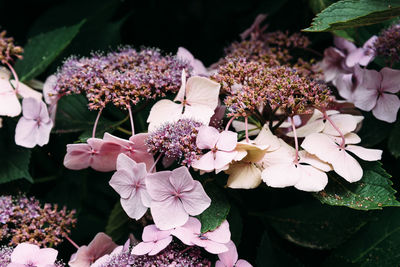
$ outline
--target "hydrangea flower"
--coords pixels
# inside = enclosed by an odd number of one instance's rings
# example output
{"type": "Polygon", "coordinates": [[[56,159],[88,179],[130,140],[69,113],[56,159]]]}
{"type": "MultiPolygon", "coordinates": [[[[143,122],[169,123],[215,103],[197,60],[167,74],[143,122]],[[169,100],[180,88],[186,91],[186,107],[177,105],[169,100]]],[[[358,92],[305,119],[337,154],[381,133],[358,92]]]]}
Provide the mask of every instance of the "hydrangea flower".
{"type": "Polygon", "coordinates": [[[230,241],[226,244],[229,250],[225,252],[218,254],[218,256],[219,260],[216,262],[215,267],[252,267],[252,265],[245,260],[239,259],[238,260],[238,255],[236,247],[232,240],[230,241]]]}
{"type": "Polygon", "coordinates": [[[227,243],[230,241],[231,235],[228,222],[226,220],[218,227],[215,230],[204,233],[201,232],[201,224],[199,220],[191,216],[184,225],[173,230],[172,234],[181,240],[185,244],[190,246],[195,245],[203,248],[207,251],[213,254],[217,254],[227,252],[229,248],[228,249],[227,243]]]}
{"type": "Polygon", "coordinates": [[[11,262],[6,267],[22,267],[26,266],[45,267],[56,266],[55,262],[57,258],[58,251],[52,248],[40,248],[36,245],[31,244],[27,243],[21,243],[14,249],[11,255],[11,262]]]}
{"type": "Polygon", "coordinates": [[[400,25],[397,21],[397,23],[393,25],[381,32],[376,40],[373,45],[376,55],[380,56],[387,57],[392,64],[400,60],[400,25]]]}
{"type": "Polygon", "coordinates": [[[208,125],[216,107],[218,104],[218,98],[220,86],[219,84],[205,77],[194,76],[188,79],[186,84],[186,75],[184,71],[182,73],[182,80],[181,87],[177,95],[173,101],[165,99],[161,100],[154,104],[150,112],[147,122],[149,123],[148,130],[150,133],[166,122],[173,122],[183,118],[187,118],[195,120],[207,125],[208,125]]]}
{"type": "Polygon", "coordinates": [[[190,215],[195,216],[200,214],[211,205],[211,200],[205,192],[200,182],[193,179],[189,171],[186,167],[181,167],[171,171],[163,171],[147,175],[146,186],[149,194],[152,199],[151,206],[151,213],[157,227],[162,230],[168,230],[182,225],[186,223],[190,215]]]}
{"type": "Polygon", "coordinates": [[[137,163],[125,154],[119,154],[117,161],[117,170],[114,174],[109,182],[110,185],[121,197],[120,201],[123,208],[128,215],[128,216],[137,220],[143,217],[151,203],[151,199],[146,189],[145,180],[147,176],[146,165],[143,163],[137,163]]]}
{"type": "Polygon", "coordinates": [[[362,83],[354,93],[354,102],[355,106],[363,110],[368,111],[372,110],[373,115],[379,119],[391,123],[396,121],[398,111],[400,107],[400,102],[399,98],[396,94],[400,91],[400,71],[385,67],[378,72],[374,70],[364,70],[364,78],[362,83]]]}
{"type": "Polygon", "coordinates": [[[49,116],[47,108],[45,103],[37,100],[33,98],[23,98],[23,115],[18,122],[15,132],[15,140],[16,144],[24,147],[31,148],[37,145],[42,146],[48,143],[50,136],[50,132],[53,126],[53,123],[49,116]]]}
{"type": "Polygon", "coordinates": [[[134,246],[131,253],[135,255],[142,255],[147,254],[151,256],[155,255],[166,248],[172,241],[171,230],[164,231],[160,230],[154,225],[148,225],[143,229],[142,240],[144,241],[134,246]]]}
{"type": "Polygon", "coordinates": [[[177,58],[183,61],[184,61],[188,62],[193,69],[192,74],[195,75],[208,76],[208,72],[206,68],[202,62],[194,57],[187,49],[183,47],[179,47],[177,53],[177,58]]]}

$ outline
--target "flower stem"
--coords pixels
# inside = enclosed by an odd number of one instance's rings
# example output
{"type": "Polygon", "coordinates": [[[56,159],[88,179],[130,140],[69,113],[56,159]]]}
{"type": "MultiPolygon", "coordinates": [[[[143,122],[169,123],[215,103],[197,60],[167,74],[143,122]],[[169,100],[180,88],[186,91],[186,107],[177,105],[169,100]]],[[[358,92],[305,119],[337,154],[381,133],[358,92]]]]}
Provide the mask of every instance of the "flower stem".
{"type": "Polygon", "coordinates": [[[149,173],[152,173],[155,167],[160,159],[162,155],[162,153],[159,154],[159,155],[152,166],[151,167],[149,171],[149,173]]]}
{"type": "Polygon", "coordinates": [[[18,93],[19,84],[19,80],[18,76],[15,71],[13,67],[12,67],[10,63],[6,62],[5,62],[8,67],[12,73],[15,80],[16,81],[15,92],[18,93]]]}
{"type": "Polygon", "coordinates": [[[299,152],[298,141],[296,129],[293,117],[289,117],[291,122],[292,129],[294,137],[295,145],[295,151],[296,149],[294,163],[297,164],[298,164],[299,158],[299,152]]]}
{"type": "Polygon", "coordinates": [[[103,108],[101,108],[98,113],[95,121],[92,133],[92,138],[95,138],[96,130],[99,120],[100,117],[102,112],[103,108]]]}
{"type": "Polygon", "coordinates": [[[343,150],[345,147],[345,138],[343,134],[337,126],[328,115],[326,112],[327,111],[323,111],[324,118],[328,121],[339,134],[342,140],[342,141],[340,145],[340,146],[343,150]]]}
{"type": "Polygon", "coordinates": [[[128,108],[128,109],[130,120],[132,132],[132,136],[135,135],[134,124],[132,110],[130,105],[128,108]]]}
{"type": "Polygon", "coordinates": [[[119,127],[115,128],[119,131],[131,136],[132,134],[132,132],[121,127],[119,127]]]}
{"type": "Polygon", "coordinates": [[[225,128],[225,131],[228,131],[230,126],[233,121],[235,117],[232,117],[228,122],[225,128]]]}
{"type": "Polygon", "coordinates": [[[67,236],[64,237],[76,248],[79,249],[80,247],[71,239],[67,236]]]}
{"type": "Polygon", "coordinates": [[[248,118],[246,115],[245,120],[245,130],[246,142],[249,143],[249,139],[248,128],[248,118]]]}

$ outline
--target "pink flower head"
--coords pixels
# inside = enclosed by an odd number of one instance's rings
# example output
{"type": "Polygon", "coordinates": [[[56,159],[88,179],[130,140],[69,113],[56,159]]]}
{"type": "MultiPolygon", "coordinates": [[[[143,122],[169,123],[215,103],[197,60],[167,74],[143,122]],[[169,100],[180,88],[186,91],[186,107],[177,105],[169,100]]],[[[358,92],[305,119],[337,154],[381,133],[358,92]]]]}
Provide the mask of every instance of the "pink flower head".
{"type": "Polygon", "coordinates": [[[186,223],[190,215],[195,216],[200,214],[211,205],[211,200],[205,192],[200,182],[193,179],[187,167],[183,166],[172,171],[162,171],[148,175],[146,179],[146,186],[149,194],[152,199],[151,206],[151,213],[157,227],[162,230],[168,230],[182,225],[186,223]]]}
{"type": "Polygon", "coordinates": [[[15,91],[12,85],[16,86],[15,80],[9,81],[11,74],[5,68],[0,68],[0,116],[8,116],[13,117],[18,116],[21,112],[21,105],[18,99],[17,94],[25,98],[31,97],[41,102],[42,94],[32,89],[23,83],[19,83],[18,92],[15,91]]]}
{"type": "Polygon", "coordinates": [[[32,148],[37,145],[42,146],[48,143],[50,135],[51,128],[53,127],[53,123],[49,117],[48,111],[45,103],[34,98],[23,98],[23,115],[18,122],[16,127],[15,140],[16,144],[28,148],[32,148]]]}
{"type": "Polygon", "coordinates": [[[195,75],[208,76],[208,72],[203,63],[199,60],[195,58],[194,57],[187,49],[183,47],[179,47],[177,53],[177,58],[184,61],[188,62],[193,69],[192,73],[195,75]]]}
{"type": "Polygon", "coordinates": [[[225,169],[231,161],[235,158],[238,153],[235,149],[237,144],[237,133],[229,131],[224,131],[220,133],[218,130],[213,127],[205,126],[200,126],[196,142],[198,148],[203,149],[210,149],[210,151],[203,155],[197,160],[192,164],[192,167],[207,172],[214,171],[215,169],[217,173],[221,170],[225,169]]]}
{"type": "Polygon", "coordinates": [[[280,139],[281,145],[279,149],[267,154],[261,164],[263,165],[264,169],[261,175],[264,182],[269,186],[279,188],[293,186],[300,190],[311,192],[317,192],[324,189],[328,182],[328,178],[325,172],[330,171],[331,169],[330,165],[309,154],[304,151],[300,151],[299,155],[299,159],[295,161],[296,154],[294,148],[290,146],[280,139]]]}
{"type": "Polygon", "coordinates": [[[145,179],[147,176],[146,165],[143,163],[137,163],[125,154],[119,154],[117,161],[117,170],[112,177],[109,183],[110,185],[121,197],[120,201],[123,208],[128,215],[128,216],[137,220],[141,218],[146,212],[148,207],[150,207],[151,199],[146,190],[145,179]]]}
{"type": "Polygon", "coordinates": [[[104,133],[103,139],[105,142],[103,146],[101,147],[101,151],[109,152],[110,151],[114,151],[114,162],[116,161],[119,154],[122,153],[126,155],[139,164],[141,162],[145,163],[148,172],[153,165],[154,161],[153,155],[147,152],[147,146],[145,142],[146,138],[148,137],[148,133],[142,133],[136,134],[132,136],[127,140],[114,136],[108,133],[104,133]],[[116,145],[120,145],[120,150],[114,149],[116,145]]]}
{"type": "Polygon", "coordinates": [[[199,220],[193,217],[190,217],[186,224],[173,230],[172,234],[181,240],[185,244],[190,246],[194,245],[205,248],[205,250],[211,253],[216,254],[227,252],[229,248],[228,249],[227,243],[230,241],[231,235],[228,222],[226,220],[217,228],[215,230],[204,233],[201,233],[201,224],[199,220]]]}
{"type": "Polygon", "coordinates": [[[89,244],[88,246],[82,246],[78,249],[77,253],[73,254],[68,264],[72,267],[88,267],[98,259],[107,254],[110,254],[114,249],[118,247],[112,240],[109,236],[103,233],[98,233],[95,237],[89,244]]]}
{"type": "Polygon", "coordinates": [[[348,54],[346,58],[346,65],[350,67],[352,67],[358,64],[362,66],[367,66],[369,62],[371,62],[375,56],[375,51],[374,53],[373,45],[377,39],[377,36],[373,35],[369,40],[367,40],[361,48],[356,48],[351,50],[348,54]]]}
{"type": "Polygon", "coordinates": [[[350,183],[359,181],[363,175],[363,171],[360,165],[355,158],[351,156],[348,152],[355,154],[358,157],[366,161],[375,161],[381,159],[382,151],[375,149],[368,149],[354,145],[360,142],[361,140],[356,134],[348,133],[345,137],[346,144],[344,148],[339,145],[341,143],[341,139],[336,137],[331,137],[327,135],[319,133],[314,133],[307,136],[304,140],[301,145],[306,151],[316,156],[320,159],[331,164],[335,172],[341,176],[350,183]]]}
{"type": "Polygon", "coordinates": [[[147,121],[149,124],[148,129],[150,133],[166,122],[174,122],[184,118],[188,118],[203,123],[204,125],[208,125],[213,114],[218,104],[218,99],[220,87],[220,84],[204,77],[196,76],[190,77],[186,84],[186,75],[184,70],[182,73],[182,85],[174,101],[163,99],[157,102],[152,108],[147,121]]]}
{"type": "Polygon", "coordinates": [[[238,260],[238,255],[236,247],[233,241],[229,241],[226,245],[227,246],[229,250],[225,252],[218,254],[219,260],[216,262],[215,267],[252,267],[252,265],[246,261],[241,259],[238,260]]]}
{"type": "Polygon", "coordinates": [[[54,249],[50,248],[44,248],[40,249],[39,246],[27,243],[20,243],[14,250],[11,255],[11,263],[6,266],[9,267],[23,267],[27,266],[44,267],[55,267],[55,262],[57,257],[58,251],[54,249]]]}
{"type": "Polygon", "coordinates": [[[396,121],[397,113],[400,107],[400,100],[396,94],[400,91],[400,71],[385,67],[379,72],[372,70],[364,70],[364,78],[362,83],[358,89],[354,93],[354,98],[353,98],[355,106],[363,110],[368,111],[372,110],[373,115],[379,119],[391,123],[396,121]]]}
{"type": "Polygon", "coordinates": [[[152,256],[157,254],[164,249],[171,243],[172,239],[171,232],[170,230],[166,231],[159,230],[155,225],[149,225],[144,228],[142,236],[143,242],[139,243],[133,248],[131,253],[135,255],[142,255],[147,254],[152,256]]]}
{"type": "Polygon", "coordinates": [[[69,169],[75,170],[79,170],[84,169],[90,167],[98,171],[105,172],[112,171],[116,169],[116,154],[121,151],[120,145],[113,143],[103,141],[102,139],[96,138],[88,138],[87,143],[73,144],[67,144],[67,152],[64,159],[64,166],[69,169]],[[101,148],[107,142],[107,149],[101,148]]]}

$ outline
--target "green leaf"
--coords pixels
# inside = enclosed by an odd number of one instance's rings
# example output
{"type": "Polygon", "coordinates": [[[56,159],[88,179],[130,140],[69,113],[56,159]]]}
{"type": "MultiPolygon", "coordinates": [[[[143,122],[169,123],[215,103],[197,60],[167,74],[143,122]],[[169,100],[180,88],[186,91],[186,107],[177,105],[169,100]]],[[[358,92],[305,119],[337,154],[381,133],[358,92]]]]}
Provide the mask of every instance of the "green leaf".
{"type": "Polygon", "coordinates": [[[339,248],[330,255],[323,266],[360,266],[365,267],[369,266],[373,267],[377,266],[384,267],[398,266],[400,261],[400,208],[388,208],[381,212],[381,215],[378,220],[371,222],[367,225],[339,248]]]}
{"type": "Polygon", "coordinates": [[[56,58],[71,42],[78,33],[81,27],[85,23],[83,21],[71,27],[64,27],[45,33],[40,34],[28,40],[28,42],[24,48],[24,56],[23,60],[19,60],[15,65],[16,71],[20,77],[21,81],[29,80],[37,76],[43,72],[56,58]]]}
{"type": "Polygon", "coordinates": [[[360,211],[357,211],[341,207],[332,207],[323,205],[316,200],[311,202],[305,202],[301,204],[287,208],[268,212],[263,214],[262,218],[270,225],[284,238],[300,246],[316,249],[331,249],[337,247],[348,239],[364,225],[370,218],[372,214],[360,211]]]}
{"type": "Polygon", "coordinates": [[[316,14],[320,12],[335,2],[335,0],[309,0],[309,5],[314,14],[316,14]]]}
{"type": "Polygon", "coordinates": [[[0,129],[0,184],[17,180],[23,178],[33,183],[33,180],[29,172],[29,167],[31,152],[31,150],[20,146],[16,146],[14,139],[15,124],[8,120],[7,121],[3,121],[3,123],[8,125],[3,125],[4,128],[0,129]]]}
{"type": "Polygon", "coordinates": [[[400,117],[395,124],[390,134],[388,141],[388,148],[390,152],[395,158],[399,158],[400,156],[400,117]]]}
{"type": "Polygon", "coordinates": [[[400,15],[400,0],[342,0],[331,5],[325,9],[314,18],[311,27],[303,30],[309,32],[315,32],[339,30],[353,27],[357,27],[379,23],[390,19],[400,15]]]}
{"type": "Polygon", "coordinates": [[[201,230],[204,234],[204,232],[211,231],[217,228],[227,217],[230,209],[230,205],[224,193],[218,186],[213,183],[206,183],[204,187],[207,194],[211,199],[211,203],[210,207],[206,209],[203,213],[197,216],[201,223],[202,228],[201,230]]]}
{"type": "Polygon", "coordinates": [[[113,240],[119,240],[123,238],[126,238],[129,234],[129,228],[130,220],[131,220],[123,209],[120,203],[120,201],[118,201],[115,205],[111,212],[110,216],[109,216],[105,231],[106,231],[106,234],[110,236],[113,240]]]}
{"type": "Polygon", "coordinates": [[[390,186],[393,184],[390,179],[391,177],[382,167],[381,162],[360,162],[364,172],[363,178],[359,182],[349,183],[342,178],[332,173],[329,173],[330,179],[327,187],[322,191],[313,195],[323,203],[335,206],[345,206],[353,209],[362,210],[367,210],[382,209],[383,207],[396,206],[400,206],[400,202],[396,200],[395,195],[396,191],[390,186]]]}
{"type": "MultiPolygon", "coordinates": [[[[87,101],[85,97],[81,95],[71,95],[62,97],[58,103],[56,121],[56,128],[54,131],[57,133],[84,132],[80,139],[84,140],[91,137],[92,129],[98,113],[97,111],[90,111],[87,106],[87,101]]],[[[107,131],[112,131],[118,126],[125,122],[127,118],[117,122],[113,122],[104,118],[104,116],[101,116],[97,126],[96,133],[96,137],[101,137],[107,131]]]]}

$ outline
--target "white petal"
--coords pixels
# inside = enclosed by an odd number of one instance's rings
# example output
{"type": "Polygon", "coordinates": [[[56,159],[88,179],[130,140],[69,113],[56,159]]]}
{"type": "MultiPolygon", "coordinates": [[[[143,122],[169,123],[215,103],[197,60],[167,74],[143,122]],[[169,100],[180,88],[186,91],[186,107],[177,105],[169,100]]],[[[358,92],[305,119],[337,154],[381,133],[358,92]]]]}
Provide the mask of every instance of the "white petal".
{"type": "Polygon", "coordinates": [[[351,152],[355,154],[358,157],[366,161],[376,161],[381,159],[382,153],[384,151],[377,149],[369,149],[359,146],[352,145],[348,145],[347,147],[346,145],[346,150],[351,152]]]}
{"type": "Polygon", "coordinates": [[[166,99],[163,99],[154,104],[151,110],[148,118],[147,121],[149,124],[148,131],[151,132],[155,130],[162,125],[167,122],[173,122],[179,120],[182,116],[183,106],[166,99]]]}

